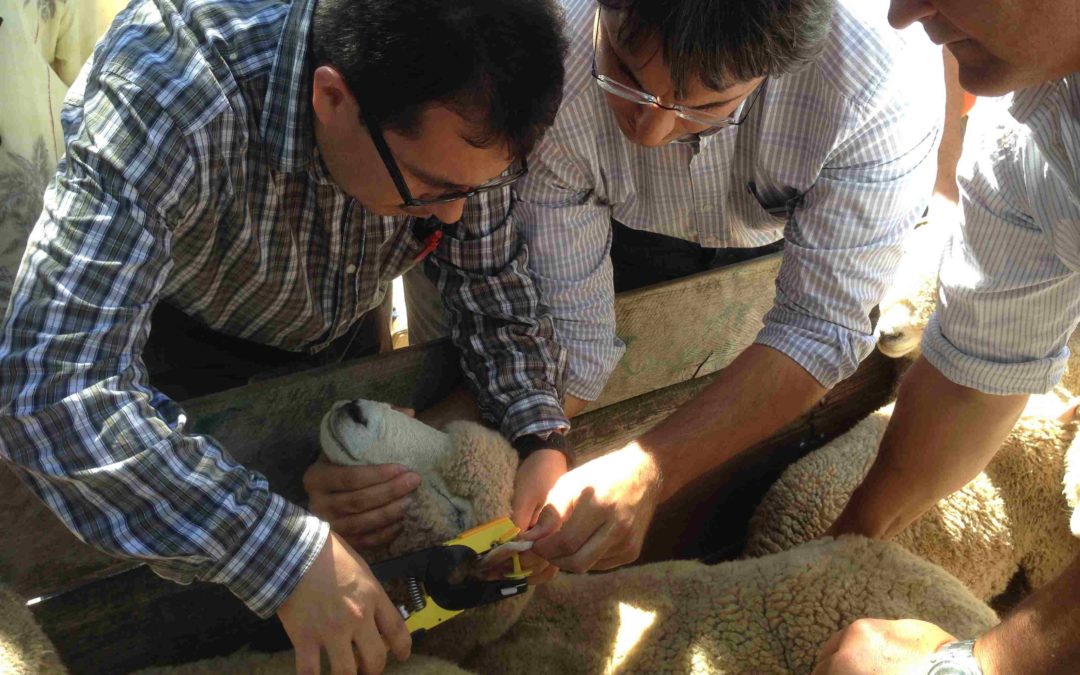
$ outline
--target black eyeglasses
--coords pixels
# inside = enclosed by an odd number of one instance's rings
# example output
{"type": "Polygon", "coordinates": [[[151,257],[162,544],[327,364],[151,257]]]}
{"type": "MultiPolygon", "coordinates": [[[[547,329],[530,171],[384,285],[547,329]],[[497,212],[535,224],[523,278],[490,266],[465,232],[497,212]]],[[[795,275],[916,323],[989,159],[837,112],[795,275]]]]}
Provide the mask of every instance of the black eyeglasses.
{"type": "Polygon", "coordinates": [[[663,103],[659,97],[620,82],[600,72],[597,57],[601,23],[601,9],[597,8],[594,19],[592,75],[596,82],[604,91],[634,103],[656,107],[674,112],[677,116],[693,123],[711,127],[708,131],[695,135],[700,136],[709,135],[729,126],[737,126],[745,122],[751,110],[759,97],[764,78],[744,100],[746,104],[741,117],[714,114],[706,110],[700,110],[680,105],[671,105],[663,103]]]}
{"type": "Polygon", "coordinates": [[[501,175],[479,186],[468,190],[448,192],[432,198],[413,198],[396,162],[386,142],[379,122],[368,106],[362,104],[361,113],[375,146],[403,201],[399,206],[400,208],[421,207],[434,204],[451,202],[469,198],[475,195],[504,187],[518,180],[527,174],[528,170],[524,157],[501,175]]]}

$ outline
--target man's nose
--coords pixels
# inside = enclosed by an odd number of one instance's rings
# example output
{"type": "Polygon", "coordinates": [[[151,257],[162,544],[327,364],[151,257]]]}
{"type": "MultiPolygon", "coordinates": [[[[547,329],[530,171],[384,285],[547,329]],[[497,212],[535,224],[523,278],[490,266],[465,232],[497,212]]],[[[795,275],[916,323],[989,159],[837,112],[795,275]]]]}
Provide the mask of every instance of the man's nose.
{"type": "Polygon", "coordinates": [[[638,107],[636,114],[633,138],[634,143],[647,147],[654,147],[664,144],[671,135],[680,118],[672,111],[652,105],[643,105],[638,107]]]}
{"type": "Polygon", "coordinates": [[[465,202],[464,198],[455,201],[429,205],[428,210],[428,215],[433,216],[445,224],[452,224],[458,222],[462,218],[465,202]]]}
{"type": "Polygon", "coordinates": [[[889,22],[895,29],[902,29],[917,21],[934,16],[938,12],[932,0],[891,0],[888,16],[889,22]]]}

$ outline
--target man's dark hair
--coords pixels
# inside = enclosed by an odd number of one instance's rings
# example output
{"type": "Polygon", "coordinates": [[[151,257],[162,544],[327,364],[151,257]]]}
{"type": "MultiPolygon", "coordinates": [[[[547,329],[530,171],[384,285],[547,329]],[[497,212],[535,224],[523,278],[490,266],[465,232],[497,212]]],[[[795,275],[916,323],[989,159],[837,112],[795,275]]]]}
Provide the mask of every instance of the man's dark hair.
{"type": "Polygon", "coordinates": [[[561,31],[561,16],[551,0],[318,0],[315,8],[311,43],[315,64],[331,63],[342,75],[354,96],[386,127],[407,135],[418,133],[419,114],[432,104],[447,105],[475,127],[467,140],[479,148],[505,142],[516,157],[524,157],[553,122],[562,96],[565,41],[561,31]]]}
{"type": "Polygon", "coordinates": [[[816,57],[823,47],[829,32],[834,0],[598,0],[603,7],[624,13],[617,40],[633,50],[650,40],[659,38],[661,53],[670,69],[677,96],[684,96],[690,80],[697,77],[705,87],[720,91],[736,83],[767,75],[778,75],[790,72],[816,57]]]}

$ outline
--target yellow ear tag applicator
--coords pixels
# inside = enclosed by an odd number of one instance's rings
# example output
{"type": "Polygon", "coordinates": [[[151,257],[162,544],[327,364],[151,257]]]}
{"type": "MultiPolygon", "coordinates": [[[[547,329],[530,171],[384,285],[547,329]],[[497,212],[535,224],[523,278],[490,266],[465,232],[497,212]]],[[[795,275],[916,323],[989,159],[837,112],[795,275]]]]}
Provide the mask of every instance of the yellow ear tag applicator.
{"type": "Polygon", "coordinates": [[[495,602],[527,592],[529,586],[525,580],[529,573],[521,567],[519,553],[531,547],[531,542],[513,542],[520,530],[507,516],[469,530],[443,544],[371,565],[373,573],[384,584],[394,579],[406,582],[410,607],[400,607],[408,628],[416,637],[467,609],[495,602]],[[489,554],[498,553],[497,549],[510,550],[514,570],[496,581],[461,580],[458,576],[461,567],[490,559],[489,554]]]}
{"type": "Polygon", "coordinates": [[[482,559],[496,556],[502,550],[512,550],[511,558],[513,566],[512,570],[503,577],[510,580],[521,580],[527,578],[533,571],[521,568],[520,553],[531,548],[532,542],[513,542],[522,530],[516,526],[509,517],[503,517],[464,532],[457,539],[445,542],[443,546],[460,545],[467,546],[481,555],[482,559]]]}

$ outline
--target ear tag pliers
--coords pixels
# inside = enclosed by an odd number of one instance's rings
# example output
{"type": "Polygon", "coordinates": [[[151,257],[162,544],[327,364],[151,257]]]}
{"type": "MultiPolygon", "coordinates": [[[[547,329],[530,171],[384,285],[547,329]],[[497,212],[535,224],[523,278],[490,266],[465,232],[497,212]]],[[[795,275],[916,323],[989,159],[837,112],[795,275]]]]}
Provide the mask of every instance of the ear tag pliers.
{"type": "Polygon", "coordinates": [[[520,531],[509,518],[505,517],[464,532],[454,539],[442,544],[370,565],[375,577],[384,585],[395,580],[404,580],[410,606],[399,606],[410,632],[416,637],[467,609],[495,602],[524,593],[528,590],[527,576],[530,572],[522,570],[518,553],[512,555],[513,571],[496,580],[481,580],[469,577],[469,569],[479,563],[483,555],[512,540],[520,531]]]}

